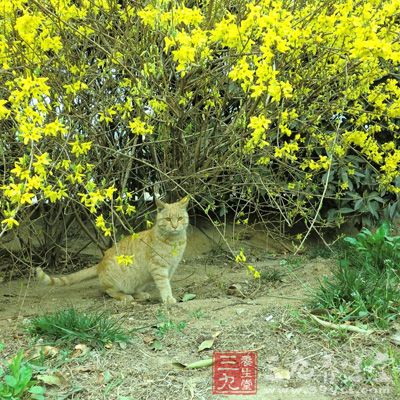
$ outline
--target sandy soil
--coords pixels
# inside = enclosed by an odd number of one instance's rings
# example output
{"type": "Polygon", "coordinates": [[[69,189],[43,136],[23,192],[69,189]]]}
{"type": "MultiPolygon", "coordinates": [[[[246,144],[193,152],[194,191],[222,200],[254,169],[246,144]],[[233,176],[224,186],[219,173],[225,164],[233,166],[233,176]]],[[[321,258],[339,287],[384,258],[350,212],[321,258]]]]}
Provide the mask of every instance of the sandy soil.
{"type": "Polygon", "coordinates": [[[268,246],[268,238],[257,233],[242,236],[239,241],[222,242],[211,232],[192,229],[187,253],[173,280],[174,294],[181,300],[186,293],[197,295],[194,299],[180,303],[168,309],[158,303],[156,290],[149,302],[124,305],[104,296],[95,280],[69,287],[53,288],[39,285],[32,278],[0,283],[0,338],[5,344],[3,356],[8,357],[20,348],[31,349],[38,342],[24,333],[24,322],[36,315],[72,306],[82,310],[104,309],[121,318],[128,329],[137,329],[130,344],[122,347],[115,345],[103,350],[90,349],[83,357],[68,357],[70,353],[60,351],[55,357],[47,359],[48,373],[57,373],[62,377],[63,385],[48,387],[49,399],[213,399],[226,398],[211,394],[212,380],[212,367],[193,370],[181,370],[173,362],[188,363],[212,357],[212,351],[243,350],[255,350],[258,355],[258,395],[232,398],[281,400],[368,399],[396,399],[387,361],[390,345],[385,335],[364,336],[321,329],[311,322],[304,308],[310,288],[316,286],[323,275],[328,275],[335,260],[318,258],[310,259],[305,255],[295,257],[276,253],[284,251],[287,246],[268,246]],[[242,266],[236,265],[226,248],[231,246],[234,251],[244,247],[250,263],[265,276],[274,270],[279,272],[280,279],[255,281],[242,266]],[[184,330],[170,329],[161,339],[157,337],[157,327],[161,318],[175,323],[186,322],[184,330]],[[199,343],[217,333],[212,349],[198,351],[199,343]],[[366,360],[371,360],[375,373],[369,377],[365,370],[366,360]],[[160,344],[160,350],[153,349],[156,339],[160,344]]]}

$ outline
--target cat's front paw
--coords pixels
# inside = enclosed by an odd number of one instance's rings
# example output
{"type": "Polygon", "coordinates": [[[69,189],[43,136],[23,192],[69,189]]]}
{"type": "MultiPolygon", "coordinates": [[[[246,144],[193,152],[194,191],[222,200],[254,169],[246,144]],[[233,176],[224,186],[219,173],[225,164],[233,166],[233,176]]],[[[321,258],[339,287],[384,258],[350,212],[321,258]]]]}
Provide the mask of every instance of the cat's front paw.
{"type": "Polygon", "coordinates": [[[137,292],[134,297],[136,299],[140,301],[146,301],[150,299],[151,297],[149,293],[145,292],[137,292]]]}
{"type": "Polygon", "coordinates": [[[166,305],[171,305],[176,303],[177,301],[174,297],[170,296],[172,297],[168,297],[164,299],[163,298],[163,303],[168,304],[166,305]]]}

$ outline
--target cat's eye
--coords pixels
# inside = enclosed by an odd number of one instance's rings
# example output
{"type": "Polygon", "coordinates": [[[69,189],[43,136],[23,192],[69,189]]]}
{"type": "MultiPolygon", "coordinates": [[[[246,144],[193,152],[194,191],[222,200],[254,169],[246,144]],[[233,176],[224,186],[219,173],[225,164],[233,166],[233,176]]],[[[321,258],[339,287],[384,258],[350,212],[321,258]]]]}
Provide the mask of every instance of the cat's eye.
{"type": "Polygon", "coordinates": [[[184,218],[180,217],[179,216],[178,221],[182,221],[183,219],[184,218]]]}
{"type": "Polygon", "coordinates": [[[165,219],[166,221],[171,222],[171,218],[170,217],[166,217],[165,219]]]}

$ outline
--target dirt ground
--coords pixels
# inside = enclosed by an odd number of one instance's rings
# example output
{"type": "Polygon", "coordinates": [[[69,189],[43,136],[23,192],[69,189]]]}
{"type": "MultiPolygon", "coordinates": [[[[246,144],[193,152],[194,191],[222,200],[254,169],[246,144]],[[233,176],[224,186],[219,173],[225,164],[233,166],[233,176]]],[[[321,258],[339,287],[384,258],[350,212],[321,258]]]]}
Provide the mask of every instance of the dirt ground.
{"type": "Polygon", "coordinates": [[[47,372],[62,376],[62,384],[48,387],[48,399],[120,399],[222,399],[230,396],[212,395],[212,367],[190,370],[180,369],[174,362],[186,364],[211,357],[213,351],[255,350],[258,356],[258,390],[255,396],[232,396],[232,398],[280,400],[369,399],[397,399],[387,359],[392,348],[386,334],[366,336],[359,334],[338,332],[316,326],[307,315],[306,305],[310,288],[315,287],[324,275],[328,275],[335,260],[318,257],[310,258],[310,252],[295,257],[285,253],[289,245],[270,238],[259,232],[236,231],[235,240],[221,241],[216,231],[192,228],[185,258],[173,279],[173,291],[179,300],[189,293],[195,295],[192,300],[180,302],[169,309],[158,303],[156,290],[149,302],[124,305],[104,296],[95,280],[81,283],[74,286],[57,288],[43,286],[28,278],[0,283],[0,341],[6,345],[2,355],[7,358],[21,348],[28,350],[38,343],[24,332],[24,323],[33,316],[72,306],[84,310],[107,310],[124,321],[124,327],[136,330],[131,342],[126,346],[114,345],[102,350],[91,349],[80,357],[73,357],[66,351],[46,360],[49,366],[47,372]],[[229,246],[234,252],[243,248],[250,264],[261,272],[262,278],[256,281],[246,271],[244,266],[237,265],[228,251],[229,246]],[[174,327],[181,323],[182,329],[169,329],[161,338],[156,334],[159,321],[170,321],[174,327]],[[212,348],[198,351],[199,344],[214,334],[215,338],[212,348]]]}

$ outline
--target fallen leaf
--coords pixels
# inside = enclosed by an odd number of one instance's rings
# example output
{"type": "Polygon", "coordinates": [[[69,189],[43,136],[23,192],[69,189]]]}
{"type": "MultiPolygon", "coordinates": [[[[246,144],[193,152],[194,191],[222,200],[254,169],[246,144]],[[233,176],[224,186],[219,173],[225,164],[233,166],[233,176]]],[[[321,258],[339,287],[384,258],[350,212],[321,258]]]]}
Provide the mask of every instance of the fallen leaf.
{"type": "Polygon", "coordinates": [[[211,358],[207,359],[205,359],[194,362],[189,364],[185,364],[178,362],[174,362],[171,364],[181,369],[194,369],[207,367],[212,365],[213,363],[213,359],[211,358]]]}
{"type": "Polygon", "coordinates": [[[104,375],[103,373],[99,373],[96,380],[96,384],[101,385],[105,384],[104,383],[104,375]]]}
{"type": "Polygon", "coordinates": [[[96,380],[96,383],[100,385],[106,384],[111,381],[112,377],[112,376],[109,371],[106,371],[99,373],[96,380]]]}
{"type": "Polygon", "coordinates": [[[231,284],[228,288],[227,290],[227,294],[230,295],[242,297],[245,297],[241,289],[243,289],[242,288],[240,284],[231,284]]]}
{"type": "Polygon", "coordinates": [[[290,372],[288,369],[280,367],[272,367],[271,370],[273,372],[274,376],[275,379],[280,380],[289,380],[290,378],[290,372]]]}
{"type": "Polygon", "coordinates": [[[52,386],[56,386],[60,387],[65,386],[67,385],[67,381],[64,377],[60,372],[56,372],[55,374],[49,375],[46,374],[42,375],[38,375],[36,378],[46,384],[52,386]]]}
{"type": "Polygon", "coordinates": [[[86,355],[90,350],[88,346],[84,344],[78,344],[73,348],[75,349],[71,356],[73,358],[80,357],[86,355]]]}
{"type": "Polygon", "coordinates": [[[196,294],[189,293],[185,293],[183,297],[182,298],[182,302],[186,302],[194,299],[195,297],[196,299],[196,294]]]}
{"type": "Polygon", "coordinates": [[[155,337],[150,335],[144,335],[143,338],[143,342],[147,345],[148,345],[152,343],[155,341],[155,337]]]}
{"type": "Polygon", "coordinates": [[[214,339],[207,339],[209,340],[204,340],[198,347],[198,352],[202,351],[206,349],[211,349],[214,343],[214,339]]]}
{"type": "Polygon", "coordinates": [[[55,357],[60,352],[59,348],[52,346],[35,346],[31,354],[28,353],[30,353],[29,349],[25,354],[25,356],[30,358],[31,359],[36,359],[43,355],[46,357],[55,357]]]}

